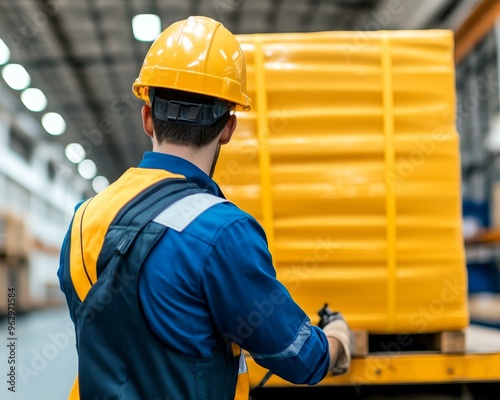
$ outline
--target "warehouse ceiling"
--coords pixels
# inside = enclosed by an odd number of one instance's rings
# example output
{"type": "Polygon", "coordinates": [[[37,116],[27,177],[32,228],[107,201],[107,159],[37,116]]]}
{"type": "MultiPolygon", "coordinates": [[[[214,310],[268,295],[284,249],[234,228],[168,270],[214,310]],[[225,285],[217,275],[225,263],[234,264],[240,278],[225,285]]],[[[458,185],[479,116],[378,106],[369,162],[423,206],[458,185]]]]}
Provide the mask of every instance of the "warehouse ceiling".
{"type": "MultiPolygon", "coordinates": [[[[140,161],[143,152],[149,150],[150,144],[142,130],[139,111],[141,104],[131,93],[131,87],[151,43],[137,41],[132,34],[132,17],[138,14],[149,13],[160,15],[162,29],[174,22],[192,15],[206,15],[219,20],[234,33],[310,31],[445,28],[456,28],[475,4],[477,0],[300,0],[209,0],[0,0],[0,37],[11,50],[10,62],[22,64],[31,76],[31,86],[41,89],[49,100],[45,111],[59,112],[66,122],[66,132],[59,136],[51,136],[41,129],[45,138],[66,145],[73,142],[82,144],[89,158],[96,162],[98,174],[106,176],[111,181],[117,178],[124,170],[140,161]]],[[[43,112],[34,114],[40,120],[43,112]]]]}

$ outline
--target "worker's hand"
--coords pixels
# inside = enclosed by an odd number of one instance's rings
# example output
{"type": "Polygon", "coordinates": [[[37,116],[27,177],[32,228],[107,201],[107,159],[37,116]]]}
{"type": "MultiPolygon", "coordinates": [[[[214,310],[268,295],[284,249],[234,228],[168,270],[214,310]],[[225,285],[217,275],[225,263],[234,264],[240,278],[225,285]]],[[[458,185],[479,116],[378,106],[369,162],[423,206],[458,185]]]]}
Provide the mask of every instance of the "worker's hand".
{"type": "Polygon", "coordinates": [[[354,340],[352,333],[347,323],[339,312],[334,312],[329,309],[326,304],[324,308],[318,312],[320,319],[318,325],[323,331],[327,337],[336,339],[340,342],[342,349],[337,352],[336,360],[331,372],[335,375],[341,375],[347,373],[349,369],[351,361],[351,355],[353,350],[354,340]]]}

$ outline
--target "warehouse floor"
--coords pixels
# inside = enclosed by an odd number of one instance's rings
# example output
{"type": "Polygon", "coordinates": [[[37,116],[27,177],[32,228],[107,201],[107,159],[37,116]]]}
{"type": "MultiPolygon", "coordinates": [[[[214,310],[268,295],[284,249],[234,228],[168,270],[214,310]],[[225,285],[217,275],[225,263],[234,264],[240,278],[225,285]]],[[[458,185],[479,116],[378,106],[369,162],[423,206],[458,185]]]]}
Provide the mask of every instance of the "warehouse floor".
{"type": "Polygon", "coordinates": [[[5,396],[7,385],[4,378],[8,371],[7,356],[4,351],[5,343],[9,343],[7,325],[6,321],[2,320],[0,327],[0,335],[3,339],[0,363],[0,376],[2,376],[2,384],[0,388],[0,399],[25,400],[66,400],[76,373],[76,365],[77,359],[75,347],[74,329],[66,309],[36,311],[22,315],[17,315],[15,327],[17,342],[15,349],[16,373],[16,391],[5,396]]]}

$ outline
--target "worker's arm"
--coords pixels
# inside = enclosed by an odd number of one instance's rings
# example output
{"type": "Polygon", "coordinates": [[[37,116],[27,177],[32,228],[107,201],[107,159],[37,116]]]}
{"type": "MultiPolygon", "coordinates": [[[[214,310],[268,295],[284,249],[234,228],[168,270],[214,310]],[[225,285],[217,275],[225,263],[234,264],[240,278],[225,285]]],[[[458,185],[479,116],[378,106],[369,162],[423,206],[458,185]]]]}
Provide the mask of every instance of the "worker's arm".
{"type": "Polygon", "coordinates": [[[64,294],[64,269],[65,265],[64,262],[65,255],[67,248],[68,245],[69,231],[65,234],[61,248],[60,255],[59,267],[57,272],[58,280],[59,278],[60,288],[61,290],[64,294]]]}
{"type": "Polygon", "coordinates": [[[329,345],[330,362],[329,367],[329,372],[333,373],[335,367],[338,361],[342,359],[344,357],[345,353],[343,347],[341,343],[338,339],[331,337],[327,337],[329,345]]]}
{"type": "Polygon", "coordinates": [[[203,293],[211,310],[215,324],[224,337],[236,343],[250,352],[257,363],[279,376],[293,383],[316,384],[326,376],[330,369],[330,353],[337,359],[341,352],[333,338],[331,346],[327,337],[319,327],[311,325],[310,320],[300,307],[296,304],[287,290],[277,279],[263,230],[255,220],[247,218],[235,222],[220,232],[215,232],[216,244],[205,257],[199,290],[203,293]]]}
{"type": "MultiPolygon", "coordinates": [[[[63,242],[61,246],[60,257],[59,268],[57,272],[57,274],[60,284],[61,291],[64,293],[64,286],[63,282],[64,278],[65,257],[68,244],[69,246],[69,242],[71,231],[71,223],[64,237],[63,242]]],[[[76,212],[80,206],[80,205],[84,203],[85,200],[81,200],[83,201],[78,202],[74,208],[74,212],[76,212]]]]}
{"type": "MultiPolygon", "coordinates": [[[[65,272],[68,267],[65,263],[67,262],[66,257],[68,249],[70,242],[71,228],[72,224],[70,224],[68,229],[64,237],[63,242],[61,246],[60,255],[59,267],[57,273],[59,281],[61,291],[65,294],[65,287],[64,282],[65,276],[65,272]]],[[[84,203],[84,199],[75,205],[74,212],[81,206],[80,205],[84,203]]],[[[74,316],[70,313],[71,319],[74,320],[74,316]]]]}

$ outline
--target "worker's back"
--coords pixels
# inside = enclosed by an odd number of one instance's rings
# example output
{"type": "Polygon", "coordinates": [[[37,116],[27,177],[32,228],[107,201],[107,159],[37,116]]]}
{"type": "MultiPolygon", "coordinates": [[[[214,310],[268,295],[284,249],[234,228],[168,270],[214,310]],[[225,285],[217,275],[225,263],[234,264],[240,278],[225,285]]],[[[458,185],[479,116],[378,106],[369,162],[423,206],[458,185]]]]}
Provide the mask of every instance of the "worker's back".
{"type": "MultiPolygon", "coordinates": [[[[163,399],[166,395],[172,398],[195,399],[202,393],[213,399],[233,399],[238,369],[238,358],[233,357],[231,345],[219,334],[212,332],[216,337],[211,357],[203,358],[189,357],[164,342],[149,328],[150,324],[145,317],[139,295],[139,274],[150,251],[164,235],[167,226],[151,221],[171,203],[191,194],[208,192],[176,175],[153,169],[131,169],[107,189],[81,205],[76,212],[72,227],[71,238],[66,247],[65,291],[76,328],[79,363],[79,388],[81,398],[104,397],[108,399],[133,398],[163,399]],[[76,276],[83,271],[87,276],[85,281],[79,281],[76,276]],[[139,360],[147,368],[135,368],[139,360]],[[82,256],[83,243],[86,248],[82,256]]],[[[161,268],[175,268],[179,255],[172,251],[170,262],[166,261],[161,268]]],[[[175,294],[170,293],[168,297],[175,299],[175,294]]],[[[180,304],[183,299],[176,299],[180,304]]]]}

